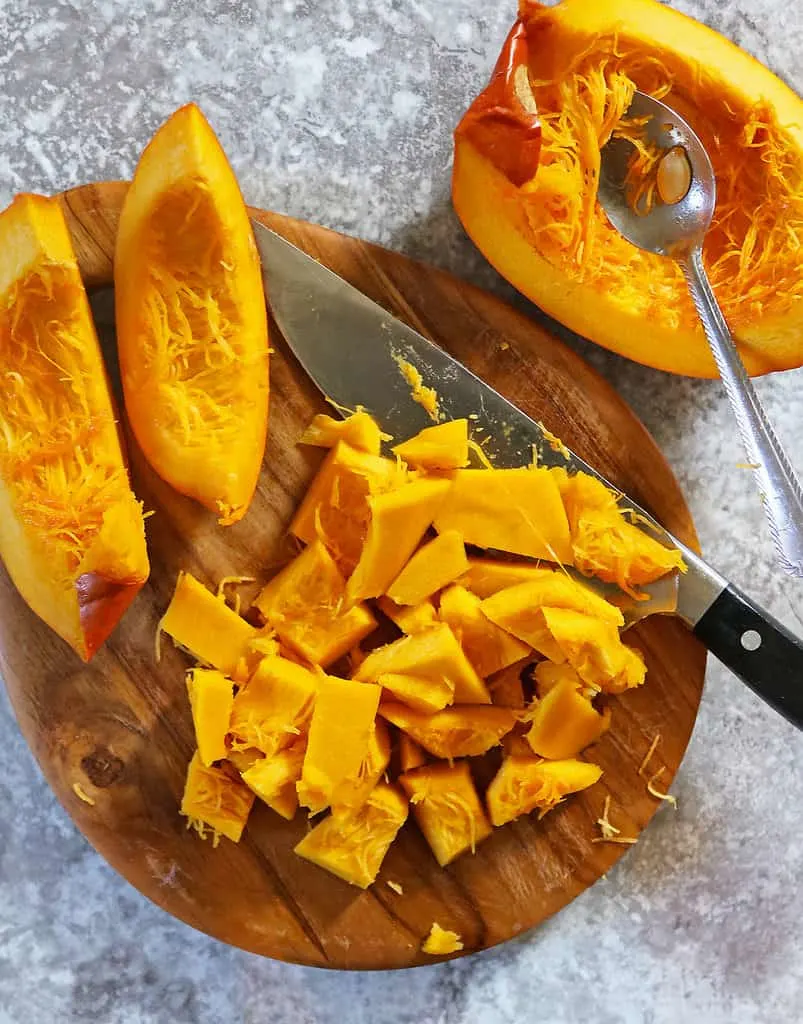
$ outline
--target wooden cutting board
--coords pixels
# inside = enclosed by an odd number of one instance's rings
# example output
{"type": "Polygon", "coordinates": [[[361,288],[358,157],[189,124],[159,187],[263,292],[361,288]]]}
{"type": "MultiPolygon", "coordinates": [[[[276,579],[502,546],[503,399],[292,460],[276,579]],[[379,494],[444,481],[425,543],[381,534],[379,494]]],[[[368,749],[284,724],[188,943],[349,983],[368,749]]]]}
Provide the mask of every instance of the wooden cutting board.
{"type": "MultiPolygon", "coordinates": [[[[301,813],[289,824],[262,804],[254,810],[241,844],[201,842],[178,814],[185,772],[194,744],[183,675],[188,660],[166,641],[160,664],[154,659],[154,636],[180,569],[187,569],[211,585],[227,573],[266,577],[283,557],[282,534],[323,453],[295,444],[303,428],[325,406],[273,327],[270,435],[258,492],[245,521],[223,530],[209,514],[156,479],[133,444],[129,444],[134,488],[154,515],[147,521],[152,577],[106,646],[87,667],[28,610],[0,569],[0,665],[22,730],[46,777],[73,820],[103,857],[142,892],[173,915],[217,938],[263,955],[304,964],[341,968],[396,968],[433,961],[419,950],[434,921],[461,934],[467,953],[497,944],[543,921],[604,874],[628,847],[594,842],[605,795],[611,795],[611,819],[624,836],[638,836],[659,806],[636,772],[655,734],[662,736],[654,766],[667,765],[661,783],[669,786],[688,743],[703,686],[705,651],[676,619],[655,617],[632,630],[627,639],[644,652],[648,667],[647,685],[615,701],[612,728],[590,755],[604,770],[602,781],[538,821],[534,815],[510,824],[442,871],[415,826],[408,822],[388,855],[376,885],[363,893],[292,854],[307,825],[301,813]],[[387,886],[389,879],[402,885],[402,895],[387,886]],[[94,803],[78,798],[75,783],[94,803]]],[[[671,471],[646,431],[615,392],[581,359],[531,321],[494,298],[448,275],[367,243],[275,214],[255,211],[257,216],[421,332],[437,341],[636,498],[688,544],[697,545],[692,520],[671,471]]],[[[62,198],[86,283],[90,288],[110,284],[116,225],[126,185],[109,182],[69,191],[62,198]]]]}

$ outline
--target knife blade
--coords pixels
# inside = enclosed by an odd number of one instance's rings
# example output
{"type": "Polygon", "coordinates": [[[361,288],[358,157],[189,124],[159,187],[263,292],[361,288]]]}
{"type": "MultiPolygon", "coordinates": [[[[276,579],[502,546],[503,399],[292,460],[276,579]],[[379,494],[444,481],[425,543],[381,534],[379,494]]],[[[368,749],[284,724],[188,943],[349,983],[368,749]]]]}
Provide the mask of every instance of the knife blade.
{"type": "MultiPolygon", "coordinates": [[[[559,465],[591,474],[619,493],[619,489],[574,453],[553,451],[542,425],[524,413],[433,342],[412,329],[312,257],[258,221],[252,221],[271,312],[289,348],[325,397],[338,407],[367,409],[392,436],[403,440],[432,422],[424,408],[415,401],[399,364],[411,364],[421,375],[425,384],[436,385],[441,419],[468,418],[474,432],[482,435],[484,449],[498,467],[528,465],[536,451],[539,465],[559,465]]],[[[687,565],[686,574],[673,573],[644,588],[650,595],[649,601],[633,603],[627,610],[631,622],[653,613],[676,613],[713,654],[766,701],[799,728],[803,728],[803,642],[671,534],[633,500],[624,494],[619,505],[634,512],[639,523],[665,544],[679,548],[687,565]]],[[[610,596],[610,586],[584,576],[583,582],[610,596]]]]}

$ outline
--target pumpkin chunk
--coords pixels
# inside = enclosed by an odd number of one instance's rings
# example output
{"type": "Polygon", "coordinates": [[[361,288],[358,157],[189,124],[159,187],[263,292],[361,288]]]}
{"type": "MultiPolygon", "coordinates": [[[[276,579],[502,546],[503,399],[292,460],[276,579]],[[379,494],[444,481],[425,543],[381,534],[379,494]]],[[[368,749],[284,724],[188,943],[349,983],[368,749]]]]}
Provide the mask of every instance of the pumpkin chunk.
{"type": "Polygon", "coordinates": [[[342,610],[345,590],[344,578],[321,540],[315,540],[269,582],[256,599],[255,605],[284,642],[309,662],[326,668],[366,637],[376,627],[376,620],[366,605],[355,605],[346,611],[342,610]]]}
{"type": "Polygon", "coordinates": [[[543,608],[541,612],[546,627],[560,648],[567,662],[573,667],[584,682],[610,693],[617,693],[642,684],[646,674],[646,667],[640,654],[635,650],[623,644],[615,625],[570,609],[556,608],[543,608]]]}
{"type": "Polygon", "coordinates": [[[457,419],[426,428],[413,437],[393,447],[393,452],[404,461],[417,468],[429,470],[451,470],[465,467],[468,463],[468,423],[466,419],[457,419]]]}
{"type": "Polygon", "coordinates": [[[357,564],[347,583],[346,596],[349,606],[364,599],[382,595],[401,571],[420,542],[451,486],[449,480],[415,480],[395,490],[368,497],[369,521],[362,550],[357,564]]]}
{"type": "Polygon", "coordinates": [[[531,652],[530,646],[499,626],[484,614],[481,600],[460,585],[452,585],[441,595],[439,613],[440,619],[449,624],[461,644],[466,655],[479,676],[486,677],[522,659],[531,652]]]}
{"type": "Polygon", "coordinates": [[[431,679],[397,673],[387,673],[379,676],[377,683],[397,700],[416,710],[429,714],[442,709],[454,701],[454,691],[451,682],[443,679],[431,679]]]}
{"type": "Polygon", "coordinates": [[[437,612],[431,600],[425,600],[413,606],[398,605],[387,596],[382,596],[377,602],[379,608],[403,633],[410,634],[421,631],[437,624],[438,620],[437,612]]]}
{"type": "Polygon", "coordinates": [[[318,679],[312,672],[280,656],[270,656],[262,659],[246,685],[234,699],[229,729],[234,749],[255,748],[269,757],[292,744],[297,736],[307,730],[318,688],[318,679]]]}
{"type": "Polygon", "coordinates": [[[160,128],[141,156],[122,208],[115,252],[116,325],[122,378],[129,421],[145,456],[156,472],[176,489],[218,513],[224,525],[243,517],[254,493],[264,453],[268,407],[268,340],[265,302],[260,266],[248,215],[237,181],[213,132],[197,106],[190,104],[180,109],[160,128]]]}
{"type": "Polygon", "coordinates": [[[289,527],[291,533],[309,545],[320,537],[344,574],[350,574],[359,560],[366,534],[370,513],[368,503],[369,496],[391,490],[405,482],[406,473],[395,461],[358,450],[341,440],[329,453],[307,491],[289,527]]]}
{"type": "Polygon", "coordinates": [[[481,557],[468,557],[469,569],[457,582],[478,597],[484,599],[500,591],[521,583],[530,582],[553,572],[553,568],[531,563],[510,561],[481,557]]]}
{"type": "Polygon", "coordinates": [[[300,803],[314,814],[329,806],[340,784],[346,779],[356,777],[368,756],[381,689],[375,685],[322,676],[318,684],[318,691],[309,730],[308,744],[301,779],[297,786],[300,803]]]}
{"type": "Polygon", "coordinates": [[[407,733],[421,746],[436,757],[446,759],[480,755],[499,743],[502,737],[512,729],[518,719],[516,712],[508,708],[472,705],[448,708],[430,715],[415,711],[403,704],[395,703],[383,703],[378,711],[382,716],[407,733]]]}
{"type": "Polygon", "coordinates": [[[207,767],[216,761],[226,758],[228,753],[225,742],[234,699],[232,681],[218,671],[196,668],[187,673],[186,680],[199,756],[203,765],[207,767]]]}
{"type": "Polygon", "coordinates": [[[571,759],[554,761],[543,761],[533,757],[512,756],[506,758],[487,790],[486,799],[491,822],[495,826],[500,826],[537,808],[544,814],[561,802],[567,794],[580,791],[594,784],[603,773],[597,765],[571,759]]]}
{"type": "Polygon", "coordinates": [[[446,955],[463,950],[464,946],[459,933],[442,928],[438,923],[434,921],[428,936],[422,945],[422,951],[428,954],[437,956],[446,955]]]}
{"type": "Polygon", "coordinates": [[[436,531],[457,530],[463,536],[465,543],[564,564],[572,564],[572,552],[567,518],[556,482],[547,469],[518,468],[514,469],[462,469],[455,472],[450,491],[434,519],[436,531]]]}
{"type": "Polygon", "coordinates": [[[20,594],[31,609],[87,662],[103,643],[146,581],[149,572],[142,508],[131,491],[103,361],[67,225],[58,200],[28,195],[18,197],[0,216],[0,502],[0,557],[20,594]]]}
{"type": "Polygon", "coordinates": [[[569,679],[557,683],[544,698],[538,702],[532,714],[532,726],[527,734],[528,743],[535,754],[553,760],[572,758],[588,746],[598,740],[609,724],[609,717],[596,711],[589,700],[579,693],[573,680],[569,679]]]}
{"type": "Polygon", "coordinates": [[[235,776],[234,769],[204,765],[197,751],[189,764],[180,813],[188,818],[188,827],[193,827],[201,838],[205,838],[207,827],[212,831],[214,846],[218,843],[220,834],[238,843],[254,801],[254,793],[235,776]]]}
{"type": "Polygon", "coordinates": [[[627,520],[614,495],[603,483],[590,475],[581,472],[568,477],[562,470],[562,476],[557,477],[570,526],[575,565],[580,572],[616,584],[630,596],[639,597],[638,587],[656,580],[672,570],[686,571],[680,551],[665,546],[642,529],[627,520]]]}
{"type": "Polygon", "coordinates": [[[502,590],[482,602],[482,612],[502,628],[528,642],[533,624],[537,637],[541,628],[541,620],[537,613],[542,607],[569,608],[621,627],[624,622],[622,612],[592,590],[561,572],[554,571],[535,580],[502,590]]]}
{"type": "Polygon", "coordinates": [[[366,412],[359,410],[344,419],[337,419],[325,414],[319,414],[315,416],[300,438],[298,443],[327,448],[332,448],[341,440],[349,444],[352,448],[376,456],[380,454],[382,439],[389,440],[388,435],[383,434],[374,419],[366,412]]]}
{"type": "Polygon", "coordinates": [[[468,566],[462,537],[455,531],[445,531],[419,549],[411,558],[387,590],[387,596],[398,605],[416,606],[463,574],[468,566]]]}
{"type": "Polygon", "coordinates": [[[486,682],[494,705],[522,710],[526,705],[522,673],[531,663],[530,658],[525,658],[508,666],[490,677],[486,682]]]}
{"type": "Polygon", "coordinates": [[[467,762],[463,761],[453,765],[443,764],[427,765],[401,775],[399,781],[409,798],[413,814],[440,866],[445,866],[467,850],[475,851],[476,845],[490,834],[491,829],[477,794],[467,762]]]}
{"type": "Polygon", "coordinates": [[[160,623],[159,629],[171,636],[174,641],[200,661],[212,666],[227,676],[235,676],[241,673],[243,663],[249,655],[250,645],[259,635],[257,630],[228,607],[222,598],[218,598],[189,573],[180,572],[171,601],[160,623]]]}
{"type": "Polygon", "coordinates": [[[407,772],[419,767],[427,763],[427,755],[420,746],[405,733],[401,732],[399,735],[399,761],[402,772],[407,772]]]}
{"type": "Polygon", "coordinates": [[[292,745],[269,756],[256,759],[242,774],[242,780],[259,798],[286,820],[292,820],[298,807],[296,784],[300,778],[305,754],[306,740],[297,738],[292,745]]]}
{"type": "Polygon", "coordinates": [[[339,813],[341,809],[357,809],[364,804],[389,764],[391,750],[389,730],[385,722],[377,717],[370,735],[367,752],[356,773],[344,779],[337,788],[332,798],[332,804],[334,811],[339,813]]]}
{"type": "MultiPolygon", "coordinates": [[[[542,699],[558,684],[570,680],[578,691],[587,686],[573,667],[566,662],[558,663],[544,661],[535,666],[534,677],[538,697],[542,699]]],[[[592,687],[596,691],[598,687],[592,687]]]]}
{"type": "Polygon", "coordinates": [[[351,884],[364,889],[375,881],[386,853],[407,817],[407,801],[395,787],[384,783],[378,783],[362,807],[332,814],[310,831],[295,847],[295,853],[351,884]]]}
{"type": "Polygon", "coordinates": [[[460,703],[490,703],[490,697],[484,684],[469,662],[450,627],[442,622],[434,627],[402,638],[390,644],[377,648],[367,656],[355,674],[355,678],[364,681],[377,682],[382,677],[390,674],[416,677],[451,686],[454,693],[454,699],[460,703]]]}

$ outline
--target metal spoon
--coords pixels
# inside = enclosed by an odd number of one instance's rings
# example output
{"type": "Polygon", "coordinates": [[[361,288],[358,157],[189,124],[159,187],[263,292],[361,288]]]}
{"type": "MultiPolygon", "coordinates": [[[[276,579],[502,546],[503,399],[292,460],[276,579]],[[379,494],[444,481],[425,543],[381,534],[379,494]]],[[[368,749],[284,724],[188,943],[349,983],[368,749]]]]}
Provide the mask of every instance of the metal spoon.
{"type": "Polygon", "coordinates": [[[803,489],[764,411],[738,353],[703,266],[702,245],[713,216],[716,199],[716,181],[708,153],[690,126],[673,109],[646,94],[636,92],[626,117],[645,119],[643,140],[667,151],[676,150],[673,161],[685,150],[686,180],[681,187],[681,194],[656,201],[648,211],[627,195],[633,184],[627,179],[635,147],[627,139],[614,137],[602,148],[599,200],[610,222],[627,240],[641,249],[673,258],[680,264],[733,410],[748,460],[753,465],[781,568],[792,576],[803,577],[803,489]]]}

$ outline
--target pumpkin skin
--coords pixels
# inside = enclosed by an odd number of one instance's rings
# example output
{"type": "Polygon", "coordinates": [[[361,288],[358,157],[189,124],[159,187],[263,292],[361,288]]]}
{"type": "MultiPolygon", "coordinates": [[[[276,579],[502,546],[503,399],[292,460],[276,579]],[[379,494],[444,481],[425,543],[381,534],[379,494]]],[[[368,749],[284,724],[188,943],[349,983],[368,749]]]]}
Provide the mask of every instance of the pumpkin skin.
{"type": "Polygon", "coordinates": [[[246,209],[236,179],[209,124],[194,104],[179,109],[158,131],[143,153],[122,209],[115,254],[116,317],[119,354],[127,414],[141,449],[156,472],[175,488],[218,514],[221,524],[235,523],[245,514],[256,487],[265,445],[268,404],[268,343],[266,310],[259,261],[246,209]]]}
{"type": "Polygon", "coordinates": [[[131,491],[104,365],[67,226],[57,201],[38,196],[19,196],[0,216],[0,379],[0,556],[26,604],[87,661],[105,640],[148,577],[149,570],[141,505],[131,491]]]}
{"type": "MultiPolygon", "coordinates": [[[[725,38],[656,0],[565,0],[550,8],[530,0],[520,0],[520,16],[505,45],[502,58],[528,64],[529,78],[541,117],[540,161],[529,182],[509,175],[497,129],[495,148],[484,144],[472,129],[486,93],[479,96],[456,130],[452,191],[455,208],[469,235],[499,272],[547,313],[590,340],[644,364],[687,376],[716,377],[716,369],[678,267],[669,259],[638,251],[611,228],[597,203],[591,213],[591,233],[562,253],[544,244],[548,233],[562,224],[558,200],[587,202],[586,186],[562,191],[546,189],[558,166],[550,149],[550,119],[558,114],[557,90],[568,87],[579,70],[599,69],[605,59],[646,93],[659,94],[690,121],[709,151],[717,177],[719,202],[703,253],[715,290],[750,374],[793,368],[803,364],[803,291],[793,237],[803,231],[803,102],[783,82],[725,38]]],[[[509,131],[510,148],[519,142],[518,129],[509,131]]]]}

